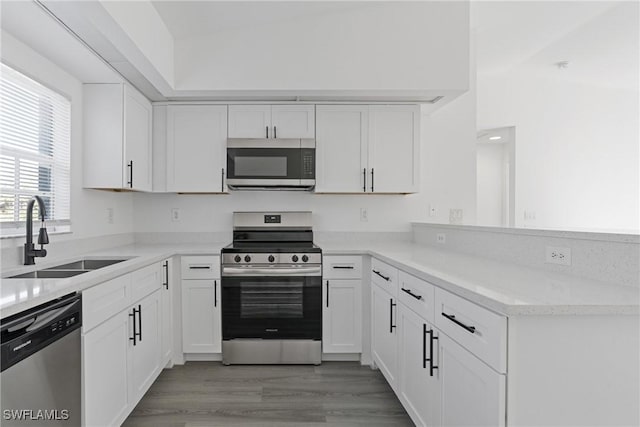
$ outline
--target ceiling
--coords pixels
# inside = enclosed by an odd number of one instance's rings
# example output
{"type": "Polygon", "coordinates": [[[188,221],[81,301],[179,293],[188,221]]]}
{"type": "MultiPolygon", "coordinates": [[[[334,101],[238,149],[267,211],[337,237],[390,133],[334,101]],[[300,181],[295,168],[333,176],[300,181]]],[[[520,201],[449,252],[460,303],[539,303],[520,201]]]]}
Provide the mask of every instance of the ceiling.
{"type": "Polygon", "coordinates": [[[478,74],[499,74],[518,68],[529,71],[592,85],[621,88],[638,88],[639,58],[640,54],[638,2],[622,1],[472,1],[471,21],[476,33],[477,65],[478,74]],[[560,70],[555,64],[561,61],[569,61],[567,69],[560,70]]]}
{"type": "Polygon", "coordinates": [[[318,17],[318,15],[338,13],[355,8],[373,7],[378,2],[350,1],[202,1],[167,1],[157,0],[151,2],[175,39],[181,39],[193,37],[211,36],[224,31],[229,31],[266,26],[280,22],[318,17]]]}

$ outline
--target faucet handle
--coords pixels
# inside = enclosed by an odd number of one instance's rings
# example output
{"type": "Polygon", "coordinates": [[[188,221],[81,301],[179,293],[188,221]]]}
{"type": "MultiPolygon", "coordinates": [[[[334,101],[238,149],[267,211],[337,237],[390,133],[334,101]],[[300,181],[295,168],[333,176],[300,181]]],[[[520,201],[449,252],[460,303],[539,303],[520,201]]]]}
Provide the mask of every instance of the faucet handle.
{"type": "Polygon", "coordinates": [[[37,243],[41,245],[44,245],[49,243],[48,233],[47,232],[46,227],[41,227],[39,231],[39,235],[38,238],[37,243]]]}

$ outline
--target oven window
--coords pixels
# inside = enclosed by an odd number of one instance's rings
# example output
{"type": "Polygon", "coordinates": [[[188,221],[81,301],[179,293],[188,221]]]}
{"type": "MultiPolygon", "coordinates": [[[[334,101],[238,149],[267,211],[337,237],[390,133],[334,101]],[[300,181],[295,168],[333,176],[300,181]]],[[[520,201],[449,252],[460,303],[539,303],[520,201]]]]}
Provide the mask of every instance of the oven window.
{"type": "Polygon", "coordinates": [[[263,279],[258,282],[252,282],[246,281],[241,284],[240,295],[241,299],[240,304],[240,317],[245,319],[274,318],[304,318],[303,305],[303,282],[295,283],[270,282],[263,279]]]}
{"type": "Polygon", "coordinates": [[[237,156],[234,158],[235,166],[235,176],[240,177],[253,177],[257,176],[272,177],[287,177],[287,156],[277,156],[272,157],[268,156],[237,156]]]}

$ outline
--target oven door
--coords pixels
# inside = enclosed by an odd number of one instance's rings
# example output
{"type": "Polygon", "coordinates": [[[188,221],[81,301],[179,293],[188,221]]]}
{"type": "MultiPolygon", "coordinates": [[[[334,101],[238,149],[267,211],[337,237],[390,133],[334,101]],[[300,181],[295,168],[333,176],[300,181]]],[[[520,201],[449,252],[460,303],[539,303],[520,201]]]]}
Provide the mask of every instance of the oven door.
{"type": "Polygon", "coordinates": [[[248,338],[259,339],[303,339],[322,340],[322,296],[320,276],[256,276],[235,276],[222,278],[222,328],[223,340],[248,338]]]}
{"type": "Polygon", "coordinates": [[[227,185],[232,189],[259,188],[293,188],[310,189],[315,185],[315,140],[292,140],[228,140],[227,147],[227,185]]]}

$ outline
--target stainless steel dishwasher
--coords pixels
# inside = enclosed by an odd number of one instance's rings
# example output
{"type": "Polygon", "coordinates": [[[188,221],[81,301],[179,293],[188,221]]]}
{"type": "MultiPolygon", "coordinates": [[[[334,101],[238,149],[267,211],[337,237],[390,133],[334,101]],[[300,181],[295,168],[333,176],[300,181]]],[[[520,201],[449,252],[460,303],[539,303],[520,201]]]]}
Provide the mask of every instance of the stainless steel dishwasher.
{"type": "Polygon", "coordinates": [[[1,339],[1,366],[0,381],[2,414],[0,422],[1,426],[81,426],[81,361],[80,330],[82,319],[81,294],[71,294],[6,318],[0,321],[1,339]]]}

